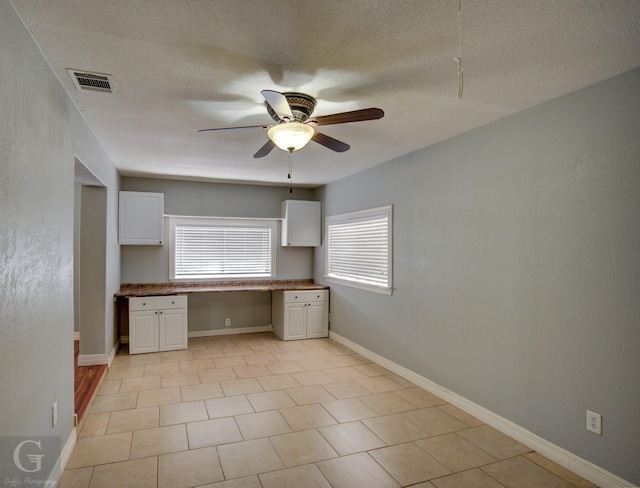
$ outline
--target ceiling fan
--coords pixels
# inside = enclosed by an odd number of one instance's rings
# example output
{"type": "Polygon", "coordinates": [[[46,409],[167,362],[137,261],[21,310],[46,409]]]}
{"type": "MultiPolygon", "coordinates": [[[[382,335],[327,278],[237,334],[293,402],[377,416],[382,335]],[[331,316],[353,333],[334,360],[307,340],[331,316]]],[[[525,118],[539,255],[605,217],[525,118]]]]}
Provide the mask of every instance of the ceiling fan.
{"type": "Polygon", "coordinates": [[[267,111],[276,123],[275,125],[259,125],[206,129],[199,130],[199,132],[208,132],[230,130],[255,129],[267,129],[268,141],[254,154],[254,158],[260,158],[269,154],[274,147],[291,152],[301,149],[311,140],[336,152],[343,152],[349,149],[349,145],[316,130],[315,127],[320,126],[379,119],[384,116],[384,111],[378,108],[370,108],[310,118],[315,108],[316,99],[307,94],[295,92],[286,92],[282,93],[271,90],[260,91],[265,99],[267,111]]]}

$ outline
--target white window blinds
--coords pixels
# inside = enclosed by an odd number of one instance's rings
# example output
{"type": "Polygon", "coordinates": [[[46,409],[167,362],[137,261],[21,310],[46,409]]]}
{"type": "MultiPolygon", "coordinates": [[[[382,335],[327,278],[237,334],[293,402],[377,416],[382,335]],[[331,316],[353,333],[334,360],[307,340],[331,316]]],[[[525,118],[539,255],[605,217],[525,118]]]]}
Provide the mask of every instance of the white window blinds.
{"type": "Polygon", "coordinates": [[[187,279],[269,277],[275,275],[275,246],[273,241],[275,233],[275,221],[249,221],[206,218],[191,219],[183,218],[172,218],[170,222],[172,250],[171,257],[172,261],[171,278],[176,280],[187,279]]]}
{"type": "Polygon", "coordinates": [[[327,217],[327,276],[343,283],[376,291],[388,292],[392,289],[391,228],[392,219],[391,206],[383,207],[329,217],[327,217]]]}

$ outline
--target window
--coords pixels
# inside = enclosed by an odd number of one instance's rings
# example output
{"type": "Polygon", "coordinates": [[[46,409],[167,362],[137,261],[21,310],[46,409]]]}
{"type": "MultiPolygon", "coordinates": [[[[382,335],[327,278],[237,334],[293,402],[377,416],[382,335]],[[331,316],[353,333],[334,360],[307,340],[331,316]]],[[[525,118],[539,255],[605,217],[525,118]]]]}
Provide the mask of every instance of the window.
{"type": "Polygon", "coordinates": [[[333,216],[326,217],[327,255],[327,280],[334,282],[381,293],[391,294],[392,290],[392,205],[333,216]]]}
{"type": "Polygon", "coordinates": [[[275,276],[275,244],[276,220],[246,219],[202,218],[170,217],[170,280],[185,280],[270,277],[275,276]]]}

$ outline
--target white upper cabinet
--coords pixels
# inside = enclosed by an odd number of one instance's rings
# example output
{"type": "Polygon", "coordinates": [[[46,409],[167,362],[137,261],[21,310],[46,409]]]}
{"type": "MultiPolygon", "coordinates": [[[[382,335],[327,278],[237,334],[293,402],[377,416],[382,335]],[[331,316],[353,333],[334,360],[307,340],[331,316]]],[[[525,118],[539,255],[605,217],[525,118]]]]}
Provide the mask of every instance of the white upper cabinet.
{"type": "Polygon", "coordinates": [[[164,193],[123,191],[119,191],[119,245],[162,245],[163,237],[164,193]]]}
{"type": "Polygon", "coordinates": [[[291,200],[282,201],[282,227],[281,246],[316,247],[321,245],[321,202],[313,201],[291,200]]]}

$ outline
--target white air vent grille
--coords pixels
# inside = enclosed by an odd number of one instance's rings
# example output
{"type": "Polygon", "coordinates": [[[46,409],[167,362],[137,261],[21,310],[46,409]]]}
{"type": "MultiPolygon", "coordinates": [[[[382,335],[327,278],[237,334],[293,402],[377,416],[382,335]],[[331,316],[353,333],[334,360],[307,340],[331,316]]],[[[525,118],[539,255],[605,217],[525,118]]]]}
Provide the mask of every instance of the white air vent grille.
{"type": "Polygon", "coordinates": [[[113,85],[109,75],[100,73],[92,73],[78,70],[68,69],[68,71],[77,89],[113,93],[113,85]]]}

